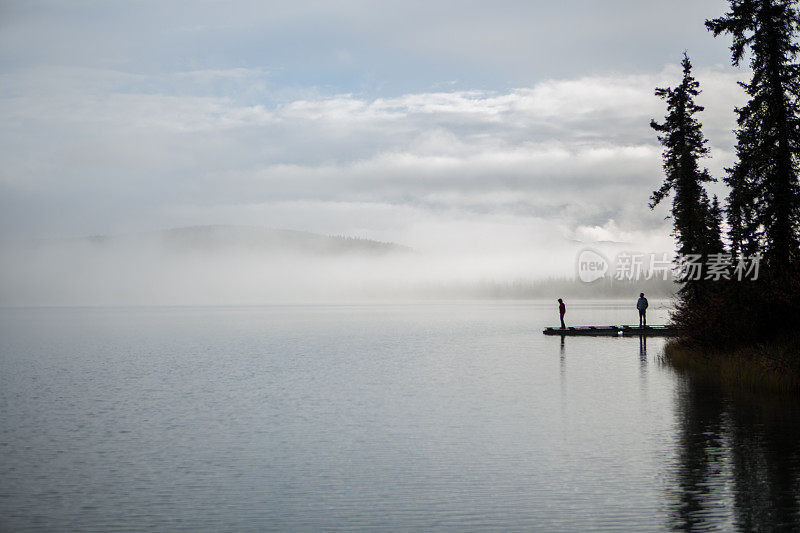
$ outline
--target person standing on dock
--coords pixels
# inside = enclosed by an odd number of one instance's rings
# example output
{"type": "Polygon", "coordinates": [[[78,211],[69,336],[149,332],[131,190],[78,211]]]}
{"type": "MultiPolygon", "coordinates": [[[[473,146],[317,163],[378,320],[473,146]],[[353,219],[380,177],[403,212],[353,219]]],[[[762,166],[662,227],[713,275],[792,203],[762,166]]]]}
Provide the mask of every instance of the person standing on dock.
{"type": "Polygon", "coordinates": [[[640,293],[640,296],[637,302],[636,306],[639,312],[639,327],[646,327],[646,310],[648,307],[648,302],[645,297],[644,293],[640,293]]]}
{"type": "Polygon", "coordinates": [[[561,325],[561,329],[565,329],[566,325],[565,327],[564,316],[566,311],[566,307],[562,299],[560,298],[558,299],[559,305],[559,310],[561,325]]]}

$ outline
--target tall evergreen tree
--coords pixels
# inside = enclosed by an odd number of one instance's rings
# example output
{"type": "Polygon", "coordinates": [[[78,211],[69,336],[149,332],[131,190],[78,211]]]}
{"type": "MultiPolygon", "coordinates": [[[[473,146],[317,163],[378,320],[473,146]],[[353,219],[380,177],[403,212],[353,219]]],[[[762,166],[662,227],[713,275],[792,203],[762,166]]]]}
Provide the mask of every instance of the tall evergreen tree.
{"type": "Polygon", "coordinates": [[[722,233],[723,213],[717,196],[715,194],[708,209],[708,214],[709,218],[706,225],[709,229],[707,247],[709,253],[723,253],[725,249],[722,238],[722,233]]]}
{"type": "Polygon", "coordinates": [[[768,270],[773,273],[788,272],[800,256],[800,188],[798,184],[798,157],[800,153],[800,67],[794,61],[800,49],[794,41],[794,35],[800,23],[794,0],[731,0],[731,11],[722,17],[706,21],[706,26],[717,36],[725,32],[732,35],[732,62],[737,67],[749,52],[753,76],[750,82],[741,84],[751,99],[746,105],[736,110],[738,115],[737,148],[738,162],[731,168],[725,181],[731,188],[727,211],[732,247],[735,253],[750,254],[763,248],[768,270]]]}
{"type": "MultiPolygon", "coordinates": [[[[746,179],[746,163],[740,159],[734,167],[726,169],[729,175],[723,179],[729,185],[730,190],[727,200],[727,206],[725,210],[729,228],[728,232],[731,243],[731,251],[736,257],[749,256],[758,251],[760,242],[763,238],[763,232],[759,230],[754,211],[756,197],[752,180],[746,179]]],[[[745,151],[737,147],[737,154],[745,151]]],[[[737,133],[741,140],[741,135],[737,133]]]]}
{"type": "MultiPolygon", "coordinates": [[[[674,235],[677,241],[679,255],[699,254],[703,260],[708,254],[721,252],[721,242],[717,247],[714,240],[719,240],[719,228],[716,223],[703,183],[714,181],[707,169],[700,167],[699,160],[708,154],[707,141],[702,132],[702,126],[694,116],[705,109],[695,103],[695,97],[700,94],[700,85],[692,75],[692,65],[686,53],[682,61],[683,79],[676,88],[657,88],[654,93],[667,102],[667,112],[663,124],[652,120],[650,125],[658,134],[658,138],[664,147],[663,155],[664,183],[651,197],[650,207],[655,208],[670,192],[674,192],[672,208],[674,235]]],[[[681,280],[687,282],[681,292],[691,300],[696,296],[703,280],[681,280]]]]}

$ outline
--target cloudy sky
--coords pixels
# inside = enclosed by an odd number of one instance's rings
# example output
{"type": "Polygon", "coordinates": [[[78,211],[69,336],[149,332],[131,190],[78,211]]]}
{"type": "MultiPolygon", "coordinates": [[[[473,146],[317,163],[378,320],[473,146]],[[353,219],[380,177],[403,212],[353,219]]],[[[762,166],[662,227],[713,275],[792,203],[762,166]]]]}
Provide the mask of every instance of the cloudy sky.
{"type": "Polygon", "coordinates": [[[715,157],[706,162],[717,177],[731,160],[733,107],[743,101],[735,82],[747,74],[729,66],[728,39],[714,39],[702,23],[727,11],[723,0],[432,1],[187,1],[3,0],[0,4],[0,232],[2,238],[61,237],[143,231],[200,224],[236,224],[295,229],[395,241],[422,250],[468,247],[479,249],[544,248],[554,239],[619,240],[652,247],[670,246],[664,208],[652,214],[645,204],[661,179],[660,150],[648,120],[664,117],[663,103],[653,96],[653,87],[678,84],[681,53],[687,49],[695,65],[707,109],[702,118],[715,157]]]}

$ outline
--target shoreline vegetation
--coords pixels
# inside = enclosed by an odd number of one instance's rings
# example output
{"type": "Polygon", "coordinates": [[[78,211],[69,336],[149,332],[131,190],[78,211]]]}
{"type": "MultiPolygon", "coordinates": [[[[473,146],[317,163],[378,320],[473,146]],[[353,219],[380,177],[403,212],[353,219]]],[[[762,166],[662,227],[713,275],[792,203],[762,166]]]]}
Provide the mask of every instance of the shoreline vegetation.
{"type": "Polygon", "coordinates": [[[722,177],[728,192],[724,201],[709,197],[705,184],[718,181],[701,163],[711,153],[697,116],[705,109],[695,102],[701,93],[700,84],[694,77],[688,53],[684,52],[680,85],[655,89],[655,95],[667,103],[663,122],[650,121],[663,148],[664,183],[650,196],[651,209],[670,196],[680,286],[671,319],[681,336],[665,345],[662,361],[696,378],[751,391],[797,392],[800,388],[800,172],[800,75],[798,36],[800,32],[800,10],[795,0],[729,0],[730,12],[704,23],[714,35],[731,37],[731,63],[737,67],[747,62],[753,74],[749,82],[740,83],[750,101],[734,110],[737,116],[735,160],[722,177]]]}
{"type": "Polygon", "coordinates": [[[713,348],[694,346],[680,338],[669,340],[665,345],[661,358],[663,362],[679,372],[686,374],[695,379],[750,393],[769,393],[786,394],[797,393],[800,389],[800,335],[794,337],[762,342],[750,345],[727,348],[713,348]]]}

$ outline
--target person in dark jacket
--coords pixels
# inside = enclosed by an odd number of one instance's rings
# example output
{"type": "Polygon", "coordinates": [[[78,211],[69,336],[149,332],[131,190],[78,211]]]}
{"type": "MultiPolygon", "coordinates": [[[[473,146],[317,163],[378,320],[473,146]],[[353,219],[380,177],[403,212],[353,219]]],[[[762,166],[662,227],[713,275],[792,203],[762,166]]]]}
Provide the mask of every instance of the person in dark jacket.
{"type": "Polygon", "coordinates": [[[645,297],[644,293],[640,293],[640,296],[637,302],[636,306],[639,312],[639,327],[646,327],[646,310],[648,307],[648,302],[645,297]]]}
{"type": "Polygon", "coordinates": [[[565,327],[564,316],[566,311],[566,307],[562,299],[560,298],[558,299],[559,305],[559,310],[561,325],[561,329],[565,329],[565,327]]]}

